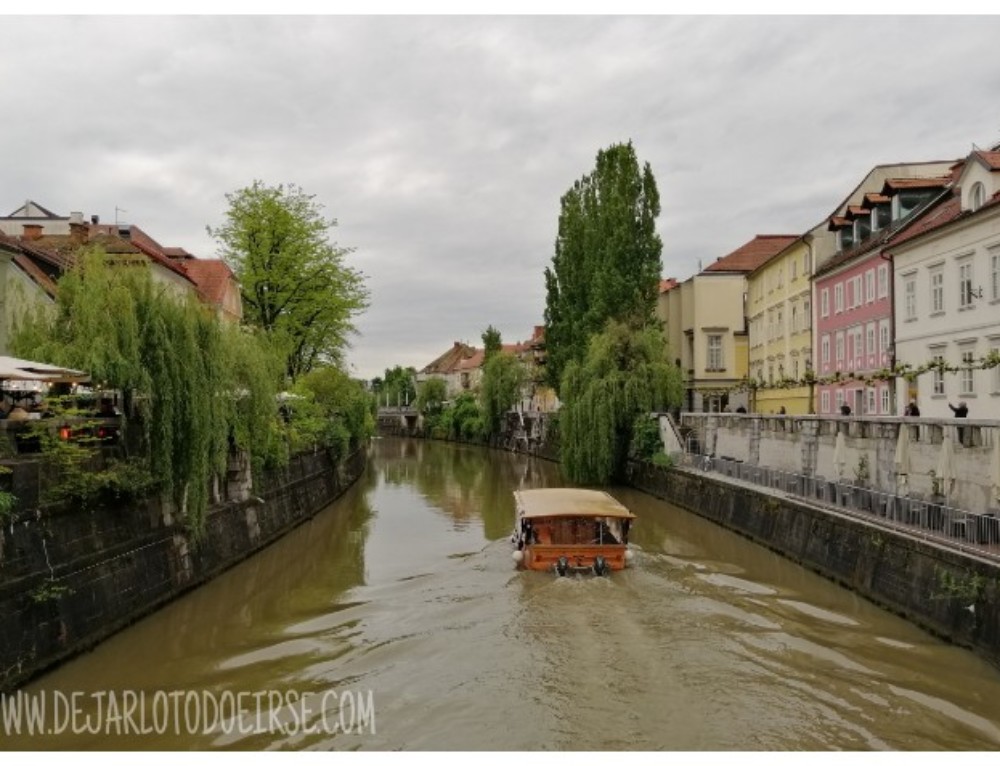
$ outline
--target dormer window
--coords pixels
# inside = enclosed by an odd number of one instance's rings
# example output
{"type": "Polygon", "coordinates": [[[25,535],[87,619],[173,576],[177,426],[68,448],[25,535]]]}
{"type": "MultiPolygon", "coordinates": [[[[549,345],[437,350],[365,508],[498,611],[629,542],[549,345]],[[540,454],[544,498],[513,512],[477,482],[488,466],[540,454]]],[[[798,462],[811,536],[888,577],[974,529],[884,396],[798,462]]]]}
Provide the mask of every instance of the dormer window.
{"type": "Polygon", "coordinates": [[[891,223],[892,217],[892,213],[890,203],[882,203],[873,208],[870,215],[870,221],[871,231],[878,231],[883,229],[891,223]]]}
{"type": "Polygon", "coordinates": [[[838,230],[837,235],[838,250],[843,251],[849,250],[852,246],[854,242],[853,233],[853,229],[850,227],[845,227],[838,230]]]}
{"type": "Polygon", "coordinates": [[[978,182],[973,185],[970,197],[970,207],[971,211],[976,211],[982,207],[985,203],[985,188],[982,182],[978,182]]]}
{"type": "Polygon", "coordinates": [[[870,217],[861,217],[856,219],[853,224],[853,241],[859,243],[863,242],[871,233],[870,217]]]}

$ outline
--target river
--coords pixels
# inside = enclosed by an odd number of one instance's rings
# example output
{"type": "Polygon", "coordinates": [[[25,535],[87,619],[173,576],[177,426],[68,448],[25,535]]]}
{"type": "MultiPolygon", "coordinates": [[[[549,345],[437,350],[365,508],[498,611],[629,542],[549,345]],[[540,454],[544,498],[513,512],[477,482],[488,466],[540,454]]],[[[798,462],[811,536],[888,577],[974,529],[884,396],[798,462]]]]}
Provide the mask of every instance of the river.
{"type": "Polygon", "coordinates": [[[630,535],[637,552],[634,567],[606,578],[558,577],[514,570],[508,536],[513,524],[513,489],[562,485],[558,465],[514,454],[431,442],[383,438],[374,443],[371,465],[360,481],[330,507],[262,552],[24,688],[27,697],[48,700],[50,726],[58,696],[63,705],[60,735],[9,736],[0,746],[21,749],[88,749],[797,750],[996,750],[1000,745],[1000,672],[965,650],[951,646],[839,586],[697,516],[625,487],[611,492],[639,517],[630,535]],[[144,723],[121,724],[121,704],[137,699],[144,723]],[[119,703],[117,727],[108,706],[119,703]],[[209,697],[221,707],[210,715],[209,697]]]}

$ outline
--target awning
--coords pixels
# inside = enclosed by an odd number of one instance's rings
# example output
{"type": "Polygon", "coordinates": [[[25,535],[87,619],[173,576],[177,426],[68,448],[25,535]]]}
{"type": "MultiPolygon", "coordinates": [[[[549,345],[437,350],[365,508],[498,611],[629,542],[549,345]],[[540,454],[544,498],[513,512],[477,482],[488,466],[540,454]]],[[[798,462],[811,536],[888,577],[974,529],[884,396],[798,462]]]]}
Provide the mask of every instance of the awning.
{"type": "Polygon", "coordinates": [[[0,381],[16,380],[39,381],[53,383],[71,382],[76,383],[90,381],[90,375],[85,372],[43,363],[6,356],[0,356],[0,381]]]}

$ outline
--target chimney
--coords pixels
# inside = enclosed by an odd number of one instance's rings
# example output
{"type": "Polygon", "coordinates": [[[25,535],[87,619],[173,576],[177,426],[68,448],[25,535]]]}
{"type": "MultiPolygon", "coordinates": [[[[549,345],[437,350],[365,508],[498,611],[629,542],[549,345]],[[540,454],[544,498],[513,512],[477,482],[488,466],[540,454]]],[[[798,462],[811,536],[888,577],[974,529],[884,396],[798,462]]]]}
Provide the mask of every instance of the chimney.
{"type": "Polygon", "coordinates": [[[43,226],[39,224],[23,224],[23,232],[22,239],[29,241],[37,240],[41,238],[43,231],[43,226]]]}
{"type": "Polygon", "coordinates": [[[70,240],[75,245],[84,245],[88,240],[88,226],[81,221],[77,222],[72,220],[72,215],[71,213],[70,228],[70,240]]]}
{"type": "Polygon", "coordinates": [[[77,223],[83,223],[83,213],[78,211],[74,211],[69,213],[69,222],[71,225],[77,223]]]}
{"type": "Polygon", "coordinates": [[[91,224],[95,226],[99,224],[100,218],[99,220],[99,215],[95,214],[94,214],[92,215],[91,216],[91,224]]]}

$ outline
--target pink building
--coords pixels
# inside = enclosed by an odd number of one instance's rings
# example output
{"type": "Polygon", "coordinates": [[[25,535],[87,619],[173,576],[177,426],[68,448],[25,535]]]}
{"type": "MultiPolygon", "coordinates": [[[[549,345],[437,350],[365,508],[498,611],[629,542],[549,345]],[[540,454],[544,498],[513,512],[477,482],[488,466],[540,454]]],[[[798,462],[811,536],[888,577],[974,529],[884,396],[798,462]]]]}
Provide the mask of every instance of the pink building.
{"type": "Polygon", "coordinates": [[[845,405],[850,408],[850,414],[893,415],[898,411],[890,375],[884,381],[873,378],[873,373],[890,370],[894,363],[892,282],[891,261],[883,255],[883,248],[920,216],[929,201],[939,195],[950,179],[940,177],[887,179],[880,192],[865,193],[861,205],[848,205],[841,215],[833,215],[827,227],[837,235],[838,253],[817,269],[813,282],[817,321],[814,336],[815,373],[821,381],[839,375],[837,382],[820,383],[817,388],[819,414],[840,414],[845,405]]]}

